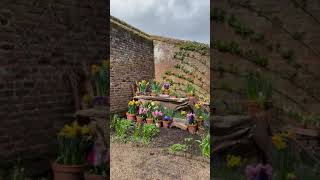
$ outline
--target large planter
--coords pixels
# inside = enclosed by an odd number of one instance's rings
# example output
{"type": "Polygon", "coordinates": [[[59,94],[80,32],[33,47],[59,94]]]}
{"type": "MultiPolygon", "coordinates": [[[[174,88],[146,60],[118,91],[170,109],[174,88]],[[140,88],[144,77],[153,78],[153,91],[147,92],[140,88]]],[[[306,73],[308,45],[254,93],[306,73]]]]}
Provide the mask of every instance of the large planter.
{"type": "Polygon", "coordinates": [[[134,121],[136,120],[136,114],[132,114],[126,113],[127,119],[127,120],[134,121]]]}
{"type": "Polygon", "coordinates": [[[188,130],[191,134],[195,134],[197,129],[197,125],[190,125],[189,123],[188,128],[188,130]]]}
{"type": "Polygon", "coordinates": [[[171,121],[162,121],[163,123],[163,127],[165,128],[169,128],[169,127],[171,123],[171,121]]]}
{"type": "Polygon", "coordinates": [[[85,180],[105,180],[106,178],[101,175],[97,175],[93,174],[85,173],[85,180]]]}
{"type": "Polygon", "coordinates": [[[153,119],[151,118],[146,118],[147,125],[148,124],[153,124],[153,119]]]}
{"type": "Polygon", "coordinates": [[[137,119],[137,123],[142,124],[144,120],[144,118],[143,117],[137,116],[136,119],[137,119]]]}
{"type": "Polygon", "coordinates": [[[54,162],[50,165],[52,165],[53,174],[54,176],[54,180],[82,180],[84,179],[84,175],[85,165],[62,165],[55,162],[54,162]]]}

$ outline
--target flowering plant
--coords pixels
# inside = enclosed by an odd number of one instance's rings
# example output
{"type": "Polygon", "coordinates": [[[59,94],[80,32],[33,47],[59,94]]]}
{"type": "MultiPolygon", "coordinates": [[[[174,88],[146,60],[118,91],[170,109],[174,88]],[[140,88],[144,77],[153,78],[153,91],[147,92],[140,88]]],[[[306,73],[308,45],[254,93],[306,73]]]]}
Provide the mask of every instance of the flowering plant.
{"type": "Polygon", "coordinates": [[[143,80],[137,84],[139,84],[140,93],[141,92],[145,93],[147,90],[147,88],[149,84],[150,83],[145,80],[143,80]]]}
{"type": "Polygon", "coordinates": [[[252,180],[261,179],[271,180],[272,178],[272,169],[271,165],[267,164],[266,165],[260,164],[256,165],[248,165],[245,170],[245,173],[248,180],[252,180]]]}
{"type": "Polygon", "coordinates": [[[163,88],[166,90],[168,90],[170,87],[170,83],[167,83],[167,82],[163,84],[163,88]]]}
{"type": "Polygon", "coordinates": [[[229,168],[233,168],[240,167],[242,163],[242,159],[241,156],[229,155],[227,155],[227,167],[229,168]]]}
{"type": "Polygon", "coordinates": [[[195,90],[194,86],[193,86],[190,84],[189,83],[186,87],[186,92],[190,95],[194,95],[195,90]]]}
{"type": "Polygon", "coordinates": [[[156,122],[160,120],[162,118],[163,114],[160,110],[155,110],[157,111],[153,111],[152,114],[153,117],[156,122]]]}
{"type": "Polygon", "coordinates": [[[89,172],[90,174],[101,175],[105,177],[106,177],[106,173],[107,163],[109,160],[109,158],[108,153],[106,149],[100,150],[102,146],[95,144],[92,149],[89,153],[87,157],[87,160],[89,164],[89,172]]]}
{"type": "Polygon", "coordinates": [[[81,126],[75,121],[70,125],[66,125],[62,128],[58,134],[58,154],[57,163],[61,164],[70,165],[80,165],[84,163],[85,161],[85,157],[86,153],[90,146],[92,146],[93,142],[93,135],[92,131],[87,127],[89,126],[81,126]]]}
{"type": "Polygon", "coordinates": [[[192,125],[196,124],[195,118],[195,114],[191,112],[187,114],[187,118],[188,124],[192,125]]]}
{"type": "Polygon", "coordinates": [[[164,121],[168,121],[172,120],[174,114],[174,110],[172,109],[166,109],[164,110],[165,112],[164,113],[165,115],[163,119],[164,121]]]}
{"type": "Polygon", "coordinates": [[[161,85],[160,87],[160,83],[154,80],[151,84],[151,86],[152,92],[157,93],[159,92],[161,85]]]}
{"type": "Polygon", "coordinates": [[[108,77],[109,79],[108,74],[107,72],[109,68],[109,64],[107,60],[103,60],[100,66],[95,64],[91,65],[91,81],[93,89],[94,95],[97,96],[107,96],[108,84],[109,86],[108,77]]]}
{"type": "Polygon", "coordinates": [[[128,113],[131,114],[136,114],[137,106],[139,105],[139,101],[131,100],[133,101],[129,101],[128,106],[128,113]]]}
{"type": "Polygon", "coordinates": [[[142,106],[139,107],[138,115],[139,117],[144,118],[147,116],[148,109],[142,106]]]}
{"type": "Polygon", "coordinates": [[[153,116],[152,117],[152,112],[158,108],[158,106],[153,102],[147,102],[145,107],[147,108],[147,116],[146,114],[147,118],[152,118],[153,116]]]}

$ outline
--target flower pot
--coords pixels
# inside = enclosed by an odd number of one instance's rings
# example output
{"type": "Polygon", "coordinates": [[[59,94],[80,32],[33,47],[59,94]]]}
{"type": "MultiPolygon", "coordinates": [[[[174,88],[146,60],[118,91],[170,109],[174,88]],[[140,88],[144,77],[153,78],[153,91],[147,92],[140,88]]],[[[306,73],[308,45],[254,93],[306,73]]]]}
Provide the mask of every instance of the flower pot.
{"type": "Polygon", "coordinates": [[[163,121],[163,127],[165,128],[169,128],[169,126],[171,123],[171,121],[163,121]]]}
{"type": "Polygon", "coordinates": [[[82,180],[84,179],[84,175],[85,165],[62,165],[55,162],[54,162],[50,165],[52,165],[53,174],[54,176],[54,180],[82,180]]]}
{"type": "Polygon", "coordinates": [[[106,180],[104,179],[106,178],[101,175],[97,175],[93,174],[85,173],[85,180],[106,180]]]}
{"type": "Polygon", "coordinates": [[[137,119],[137,123],[138,123],[142,124],[144,120],[144,118],[139,116],[137,116],[136,119],[137,119]]]}
{"type": "Polygon", "coordinates": [[[164,92],[165,95],[169,95],[169,90],[167,89],[165,89],[164,92]]]}
{"type": "Polygon", "coordinates": [[[247,104],[248,114],[250,117],[254,117],[255,116],[260,112],[262,111],[262,109],[258,103],[254,101],[248,101],[247,104]]]}
{"type": "Polygon", "coordinates": [[[159,127],[163,126],[162,125],[162,121],[158,121],[157,123],[156,121],[156,126],[159,127]]]}
{"type": "Polygon", "coordinates": [[[127,117],[127,119],[131,121],[135,121],[136,119],[136,114],[132,114],[126,113],[127,117]]]}
{"type": "Polygon", "coordinates": [[[157,93],[153,92],[151,92],[151,96],[157,96],[157,93]]]}
{"type": "Polygon", "coordinates": [[[188,130],[191,134],[195,134],[197,129],[197,125],[188,125],[188,130]]]}
{"type": "Polygon", "coordinates": [[[153,124],[153,119],[151,118],[146,118],[147,125],[148,124],[153,124]]]}

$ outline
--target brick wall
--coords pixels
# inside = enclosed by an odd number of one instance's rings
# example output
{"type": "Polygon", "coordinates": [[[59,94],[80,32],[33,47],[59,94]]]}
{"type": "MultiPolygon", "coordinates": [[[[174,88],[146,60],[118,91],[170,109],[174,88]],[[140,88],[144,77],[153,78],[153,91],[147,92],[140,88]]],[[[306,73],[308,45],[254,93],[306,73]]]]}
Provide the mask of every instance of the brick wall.
{"type": "Polygon", "coordinates": [[[65,0],[51,1],[47,0],[39,1],[29,1],[19,0],[17,1],[0,1],[0,117],[0,160],[12,157],[17,154],[30,158],[54,152],[56,133],[66,122],[71,121],[65,115],[74,113],[74,102],[71,85],[67,74],[79,74],[82,61],[89,65],[107,58],[108,48],[106,10],[107,5],[105,1],[85,1],[65,0]]]}
{"type": "Polygon", "coordinates": [[[237,72],[242,74],[249,70],[254,70],[259,69],[265,74],[272,78],[275,90],[273,99],[278,107],[290,107],[297,110],[317,112],[320,106],[320,90],[319,75],[320,62],[319,60],[320,40],[319,36],[320,24],[305,12],[303,8],[309,12],[318,19],[320,18],[320,3],[313,1],[305,1],[306,5],[301,1],[297,1],[301,4],[296,5],[290,0],[278,1],[280,0],[271,0],[267,1],[263,0],[247,1],[231,0],[233,1],[220,1],[212,4],[213,7],[223,9],[226,13],[225,22],[223,23],[212,20],[212,40],[231,41],[239,43],[241,48],[245,50],[256,50],[262,55],[267,57],[269,62],[268,69],[260,67],[244,58],[228,53],[222,53],[213,48],[211,52],[215,69],[213,73],[213,92],[216,103],[225,101],[230,104],[245,100],[244,94],[231,92],[222,87],[227,87],[232,90],[238,92],[243,88],[243,81],[238,74],[230,73],[226,72],[222,73],[218,70],[222,67],[227,71],[234,67],[238,67],[237,72]],[[233,14],[242,24],[251,28],[257,33],[263,34],[265,39],[269,44],[248,40],[251,38],[243,38],[237,34],[229,24],[226,17],[233,14]],[[286,59],[282,57],[283,50],[292,50],[295,56],[294,61],[290,62],[286,59]],[[267,47],[271,44],[273,48],[272,51],[267,47]],[[303,35],[298,37],[301,32],[303,35]],[[278,51],[276,47],[280,47],[278,51]]]}
{"type": "Polygon", "coordinates": [[[111,65],[110,74],[110,96],[111,112],[125,112],[127,109],[127,104],[129,100],[133,98],[133,93],[131,87],[135,82],[135,81],[139,81],[144,79],[149,81],[154,78],[154,71],[153,48],[153,42],[140,32],[134,29],[130,26],[114,18],[110,22],[110,61],[111,65]]]}

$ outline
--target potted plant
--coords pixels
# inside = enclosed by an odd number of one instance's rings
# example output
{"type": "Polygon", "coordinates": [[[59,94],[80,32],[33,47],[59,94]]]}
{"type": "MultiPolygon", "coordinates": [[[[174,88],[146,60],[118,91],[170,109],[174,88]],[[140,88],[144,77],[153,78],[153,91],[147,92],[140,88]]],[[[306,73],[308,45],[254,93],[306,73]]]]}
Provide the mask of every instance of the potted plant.
{"type": "Polygon", "coordinates": [[[147,80],[142,80],[142,81],[138,83],[139,87],[140,94],[141,93],[145,95],[146,94],[149,83],[150,82],[145,81],[147,80]]]}
{"type": "Polygon", "coordinates": [[[162,121],[161,121],[163,114],[160,110],[156,110],[152,112],[152,115],[157,127],[161,127],[162,121]]]}
{"type": "Polygon", "coordinates": [[[160,83],[158,83],[158,82],[154,80],[151,85],[151,96],[157,96],[157,95],[159,92],[161,85],[160,87],[160,83]]]}
{"type": "Polygon", "coordinates": [[[140,106],[139,109],[137,119],[137,123],[141,123],[139,124],[143,123],[143,122],[146,117],[148,109],[142,106],[140,106]]]}
{"type": "Polygon", "coordinates": [[[169,94],[171,98],[177,98],[177,93],[174,91],[170,91],[170,93],[169,94]]]}
{"type": "Polygon", "coordinates": [[[92,102],[94,107],[101,108],[105,109],[107,105],[107,92],[109,84],[108,79],[109,79],[108,74],[108,65],[107,61],[103,61],[101,65],[99,65],[93,64],[91,67],[91,81],[93,92],[94,97],[92,102]]]}
{"type": "Polygon", "coordinates": [[[136,119],[136,115],[137,107],[139,103],[138,101],[132,100],[130,102],[129,100],[128,107],[128,112],[126,113],[127,117],[128,120],[135,121],[136,119]]]}
{"type": "Polygon", "coordinates": [[[170,83],[166,82],[163,84],[163,92],[165,95],[169,95],[169,93],[170,83]]]}
{"type": "Polygon", "coordinates": [[[99,150],[99,145],[94,145],[87,157],[87,161],[89,162],[89,166],[87,171],[85,174],[85,180],[102,180],[106,179],[107,176],[106,171],[107,167],[108,155],[106,150],[99,150]]]}
{"type": "Polygon", "coordinates": [[[271,101],[272,91],[272,84],[268,80],[264,78],[258,73],[255,73],[251,72],[247,75],[245,83],[246,87],[245,87],[248,100],[247,105],[248,110],[248,114],[251,116],[255,116],[257,113],[262,111],[262,110],[270,108],[272,105],[271,101]]]}
{"type": "Polygon", "coordinates": [[[187,97],[192,98],[190,99],[194,98],[194,94],[195,90],[194,86],[193,86],[190,84],[189,83],[186,87],[186,89],[187,97]]]}
{"type": "Polygon", "coordinates": [[[198,127],[204,126],[203,125],[203,119],[204,121],[203,115],[204,113],[202,108],[202,104],[199,102],[197,103],[196,103],[194,107],[195,107],[195,111],[196,119],[198,127]]]}
{"type": "Polygon", "coordinates": [[[195,134],[195,133],[197,129],[197,122],[195,120],[195,114],[191,112],[187,114],[188,130],[191,134],[195,134]]]}
{"type": "Polygon", "coordinates": [[[168,128],[169,127],[171,123],[173,118],[174,110],[172,109],[165,109],[165,111],[163,119],[163,126],[164,128],[168,128]]]}
{"type": "Polygon", "coordinates": [[[85,158],[87,150],[92,146],[93,142],[93,138],[92,131],[86,126],[79,126],[76,121],[69,125],[65,125],[61,130],[58,135],[58,156],[56,160],[52,164],[52,168],[55,180],[76,180],[83,179],[84,172],[85,168],[85,158]]]}
{"type": "Polygon", "coordinates": [[[82,99],[83,99],[83,109],[87,109],[91,107],[92,106],[93,98],[93,97],[88,94],[87,94],[85,95],[84,95],[82,99]]]}

